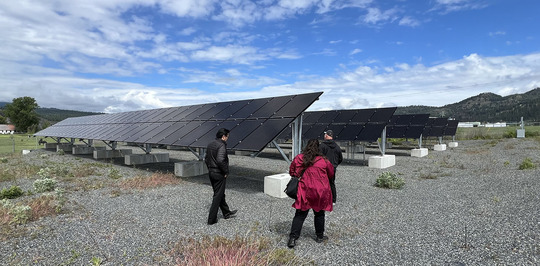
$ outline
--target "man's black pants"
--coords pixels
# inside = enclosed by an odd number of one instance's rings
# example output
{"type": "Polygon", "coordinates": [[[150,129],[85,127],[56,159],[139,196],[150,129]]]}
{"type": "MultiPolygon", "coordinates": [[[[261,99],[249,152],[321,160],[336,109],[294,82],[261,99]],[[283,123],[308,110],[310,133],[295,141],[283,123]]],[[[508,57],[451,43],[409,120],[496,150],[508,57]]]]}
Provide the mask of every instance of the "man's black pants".
{"type": "Polygon", "coordinates": [[[209,212],[208,223],[213,223],[217,222],[217,218],[218,208],[221,209],[223,215],[228,214],[230,211],[229,207],[226,202],[225,198],[226,178],[220,173],[213,172],[209,172],[209,177],[213,188],[213,192],[214,192],[211,206],[209,212]]]}

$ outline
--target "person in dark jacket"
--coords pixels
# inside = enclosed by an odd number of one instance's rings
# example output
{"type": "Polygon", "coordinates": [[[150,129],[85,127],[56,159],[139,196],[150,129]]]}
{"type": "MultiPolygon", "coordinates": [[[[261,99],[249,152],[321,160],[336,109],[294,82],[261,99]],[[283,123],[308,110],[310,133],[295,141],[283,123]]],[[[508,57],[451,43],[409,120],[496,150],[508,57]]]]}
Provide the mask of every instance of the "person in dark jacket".
{"type": "Polygon", "coordinates": [[[343,161],[342,151],[338,144],[332,139],[334,134],[332,130],[328,130],[324,132],[324,139],[320,146],[320,150],[323,155],[327,157],[327,159],[331,162],[334,167],[334,178],[330,178],[330,185],[332,193],[332,200],[335,205],[336,201],[336,196],[337,198],[335,183],[335,173],[339,164],[343,161]]]}
{"type": "Polygon", "coordinates": [[[229,130],[221,127],[216,134],[216,139],[208,144],[205,158],[205,162],[208,168],[210,181],[212,185],[214,194],[213,195],[212,203],[209,211],[208,222],[209,226],[218,222],[217,218],[218,208],[221,209],[224,219],[228,219],[234,217],[237,211],[238,210],[231,210],[226,202],[225,197],[226,178],[229,176],[229,161],[226,148],[226,143],[229,137],[229,130]]]}

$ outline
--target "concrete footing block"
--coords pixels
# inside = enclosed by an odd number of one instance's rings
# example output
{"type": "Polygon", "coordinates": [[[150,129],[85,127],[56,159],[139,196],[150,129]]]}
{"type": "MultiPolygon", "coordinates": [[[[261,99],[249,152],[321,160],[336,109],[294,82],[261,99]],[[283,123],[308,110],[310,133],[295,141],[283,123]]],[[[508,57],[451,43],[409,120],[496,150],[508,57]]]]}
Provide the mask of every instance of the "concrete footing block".
{"type": "Polygon", "coordinates": [[[289,197],[284,193],[285,188],[291,177],[289,174],[285,173],[281,174],[279,174],[267,176],[264,177],[264,193],[270,196],[280,198],[284,198],[289,197]]]}
{"type": "Polygon", "coordinates": [[[205,174],[208,174],[208,169],[204,161],[190,161],[186,162],[183,162],[175,163],[174,168],[175,175],[181,177],[190,177],[197,176],[205,174]]]}
{"type": "Polygon", "coordinates": [[[437,151],[445,151],[447,146],[445,145],[447,144],[438,144],[434,145],[434,150],[437,151]]]}
{"type": "Polygon", "coordinates": [[[22,154],[25,155],[30,153],[32,151],[30,150],[22,150],[22,154]]]}
{"type": "Polygon", "coordinates": [[[107,148],[105,147],[95,147],[84,145],[76,145],[72,147],[72,154],[75,155],[82,155],[93,154],[93,151],[96,150],[104,150],[107,148]]]}
{"type": "Polygon", "coordinates": [[[93,158],[96,159],[102,159],[117,158],[124,157],[127,155],[133,154],[131,149],[118,149],[116,150],[94,150],[93,153],[93,158]]]}
{"type": "Polygon", "coordinates": [[[61,143],[57,144],[56,148],[57,152],[61,150],[63,150],[65,152],[72,152],[73,144],[69,143],[61,143]]]}
{"type": "Polygon", "coordinates": [[[418,148],[416,149],[412,149],[411,152],[411,156],[414,157],[423,157],[428,155],[428,149],[426,148],[418,148]]]}
{"type": "Polygon", "coordinates": [[[151,163],[168,162],[169,162],[169,154],[167,153],[156,153],[152,154],[133,154],[125,155],[124,158],[124,163],[127,165],[134,165],[151,163]]]}
{"type": "Polygon", "coordinates": [[[57,147],[57,143],[44,143],[44,148],[47,149],[56,149],[57,147]]]}
{"type": "Polygon", "coordinates": [[[384,155],[380,156],[372,156],[368,158],[368,167],[371,168],[384,169],[395,165],[395,155],[384,155]]]}
{"type": "Polygon", "coordinates": [[[449,142],[448,145],[448,147],[453,148],[459,147],[458,146],[458,142],[449,142]]]}

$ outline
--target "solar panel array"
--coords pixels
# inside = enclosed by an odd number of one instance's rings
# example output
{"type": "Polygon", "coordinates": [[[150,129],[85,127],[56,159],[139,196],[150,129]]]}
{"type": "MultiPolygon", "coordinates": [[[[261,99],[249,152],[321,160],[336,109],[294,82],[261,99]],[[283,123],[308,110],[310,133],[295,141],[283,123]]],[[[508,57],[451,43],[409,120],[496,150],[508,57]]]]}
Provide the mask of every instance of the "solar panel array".
{"type": "Polygon", "coordinates": [[[450,136],[454,136],[457,130],[458,120],[449,120],[446,118],[429,118],[427,123],[422,134],[423,137],[435,137],[450,136]]]}
{"type": "Polygon", "coordinates": [[[108,141],[128,142],[144,144],[157,144],[201,148],[205,148],[209,142],[215,139],[215,134],[218,129],[223,127],[231,130],[230,137],[228,141],[228,148],[234,150],[260,151],[314,102],[318,99],[322,92],[227,102],[214,103],[148,110],[117,113],[70,118],[64,120],[35,134],[37,136],[88,139],[108,141]]]}
{"type": "MultiPolygon", "coordinates": [[[[354,109],[348,110],[317,111],[313,112],[305,112],[302,124],[302,139],[322,139],[325,130],[332,130],[334,133],[334,139],[344,141],[365,141],[370,142],[375,141],[380,137],[383,130],[394,113],[397,108],[393,107],[390,108],[354,109]]],[[[287,139],[291,137],[290,132],[285,132],[278,138],[287,139]]]]}
{"type": "Polygon", "coordinates": [[[425,126],[429,119],[429,114],[408,114],[406,115],[393,115],[388,124],[386,128],[386,134],[387,138],[407,138],[418,139],[422,134],[424,130],[425,126]]]}

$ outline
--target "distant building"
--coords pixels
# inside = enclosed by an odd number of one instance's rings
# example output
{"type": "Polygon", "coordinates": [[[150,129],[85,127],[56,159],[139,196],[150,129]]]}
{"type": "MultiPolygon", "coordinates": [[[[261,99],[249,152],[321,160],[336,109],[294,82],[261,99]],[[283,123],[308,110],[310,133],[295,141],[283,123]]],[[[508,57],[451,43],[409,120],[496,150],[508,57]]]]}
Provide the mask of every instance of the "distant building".
{"type": "Polygon", "coordinates": [[[13,134],[15,131],[15,127],[14,125],[0,124],[0,134],[13,134]]]}

